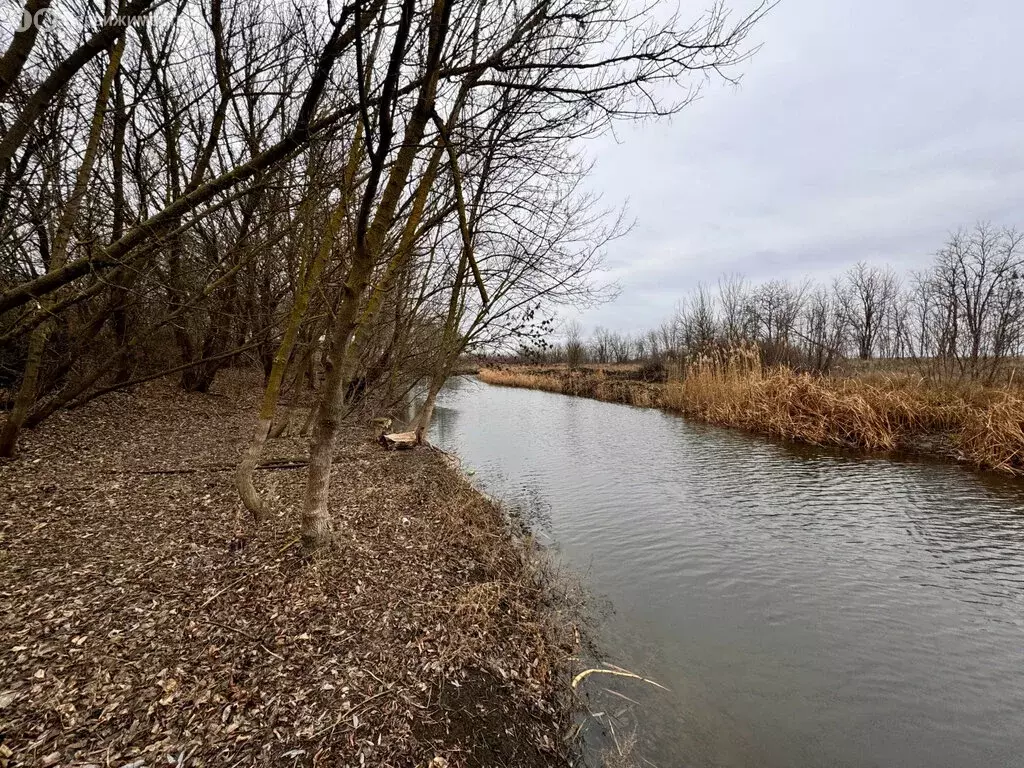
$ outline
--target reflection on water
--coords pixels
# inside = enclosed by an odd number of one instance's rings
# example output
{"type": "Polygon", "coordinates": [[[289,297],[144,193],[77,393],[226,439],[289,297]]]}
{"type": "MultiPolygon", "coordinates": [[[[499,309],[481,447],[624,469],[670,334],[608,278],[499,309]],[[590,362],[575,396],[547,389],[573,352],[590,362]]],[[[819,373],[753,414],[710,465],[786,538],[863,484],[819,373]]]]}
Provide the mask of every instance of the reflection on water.
{"type": "Polygon", "coordinates": [[[593,707],[621,712],[615,739],[635,729],[645,758],[661,766],[1024,766],[1024,492],[1019,484],[983,477],[950,465],[865,458],[774,444],[748,435],[691,423],[660,412],[530,391],[494,387],[461,378],[444,391],[431,436],[435,443],[460,455],[485,490],[528,512],[530,521],[615,612],[602,620],[599,639],[609,660],[666,684],[671,694],[629,681],[592,680],[593,707]],[[601,691],[603,685],[640,702],[639,708],[601,691]]]}

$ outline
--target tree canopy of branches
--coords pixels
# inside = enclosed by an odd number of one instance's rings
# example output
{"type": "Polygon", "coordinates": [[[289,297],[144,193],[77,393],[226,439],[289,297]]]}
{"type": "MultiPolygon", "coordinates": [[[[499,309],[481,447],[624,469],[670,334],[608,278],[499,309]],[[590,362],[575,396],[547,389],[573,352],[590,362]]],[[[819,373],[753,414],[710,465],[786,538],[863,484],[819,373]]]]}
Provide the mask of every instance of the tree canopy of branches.
{"type": "Polygon", "coordinates": [[[768,6],[734,17],[718,4],[693,18],[621,0],[356,0],[343,6],[306,0],[280,5],[263,0],[105,0],[104,4],[26,0],[19,23],[7,28],[0,66],[0,350],[3,381],[14,393],[0,440],[0,454],[14,453],[21,430],[102,393],[158,375],[177,373],[187,390],[208,390],[220,368],[249,358],[263,369],[266,385],[255,431],[237,472],[238,492],[258,520],[268,511],[251,477],[267,440],[288,421],[280,406],[284,394],[313,386],[305,428],[310,437],[309,477],[302,516],[303,539],[310,549],[325,543],[333,526],[327,502],[334,440],[352,409],[397,403],[418,383],[427,388],[415,431],[422,440],[439,388],[461,352],[476,347],[496,348],[543,336],[555,306],[601,299],[594,277],[604,245],[621,231],[621,221],[584,191],[583,143],[621,121],[671,115],[689,103],[706,77],[746,59],[745,36],[768,6]]]}

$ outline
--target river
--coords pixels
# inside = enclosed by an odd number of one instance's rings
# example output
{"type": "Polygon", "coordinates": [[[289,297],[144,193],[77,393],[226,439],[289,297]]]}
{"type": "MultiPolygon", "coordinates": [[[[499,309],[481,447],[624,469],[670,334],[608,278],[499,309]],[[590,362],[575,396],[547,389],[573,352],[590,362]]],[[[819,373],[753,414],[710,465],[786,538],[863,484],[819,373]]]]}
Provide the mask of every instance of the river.
{"type": "Polygon", "coordinates": [[[604,660],[655,680],[670,691],[627,679],[593,676],[584,683],[592,713],[583,723],[587,745],[614,749],[634,735],[641,765],[746,767],[839,766],[969,767],[1024,766],[1024,483],[983,476],[949,464],[864,457],[786,445],[649,410],[541,392],[490,386],[471,378],[454,379],[441,395],[430,439],[458,455],[478,486],[519,511],[567,569],[581,576],[597,607],[596,639],[604,660]]]}

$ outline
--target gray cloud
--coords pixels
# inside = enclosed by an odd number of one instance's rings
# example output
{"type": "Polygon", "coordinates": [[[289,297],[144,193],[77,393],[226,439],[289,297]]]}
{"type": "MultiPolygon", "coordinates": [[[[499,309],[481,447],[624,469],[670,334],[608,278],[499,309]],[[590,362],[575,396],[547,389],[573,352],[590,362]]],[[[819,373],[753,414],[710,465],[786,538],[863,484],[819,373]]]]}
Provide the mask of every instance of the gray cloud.
{"type": "Polygon", "coordinates": [[[631,331],[656,325],[698,281],[714,282],[722,272],[742,272],[753,280],[810,277],[827,279],[860,259],[890,263],[900,270],[924,266],[950,229],[981,219],[1024,226],[1024,101],[1024,50],[1019,39],[1024,7],[1011,0],[977,2],[909,0],[784,0],[754,32],[763,49],[745,66],[740,87],[713,83],[696,103],[668,123],[628,126],[589,147],[597,161],[591,185],[612,205],[627,199],[636,227],[608,249],[607,275],[620,283],[623,292],[616,303],[588,311],[581,317],[588,330],[596,325],[631,331]]]}

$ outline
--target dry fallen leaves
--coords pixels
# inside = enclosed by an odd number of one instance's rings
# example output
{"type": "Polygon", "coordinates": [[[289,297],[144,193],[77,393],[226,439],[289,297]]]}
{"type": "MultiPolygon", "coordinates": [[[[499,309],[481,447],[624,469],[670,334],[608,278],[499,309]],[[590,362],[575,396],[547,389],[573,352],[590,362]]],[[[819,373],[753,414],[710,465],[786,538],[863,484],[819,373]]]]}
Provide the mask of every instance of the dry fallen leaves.
{"type": "MultiPolygon", "coordinates": [[[[257,472],[258,483],[276,482],[277,516],[258,530],[244,524],[229,472],[250,429],[259,383],[231,373],[211,395],[187,395],[162,382],[99,399],[78,411],[60,414],[26,438],[20,457],[0,468],[0,768],[17,765],[190,766],[259,765],[545,766],[562,764],[559,733],[566,724],[567,652],[544,606],[546,588],[527,551],[509,535],[499,510],[469,487],[434,451],[385,452],[363,430],[352,428],[339,447],[333,488],[338,546],[311,563],[300,560],[290,513],[302,496],[303,467],[257,472]]],[[[282,438],[267,448],[276,455],[301,456],[305,441],[282,438]]]]}

